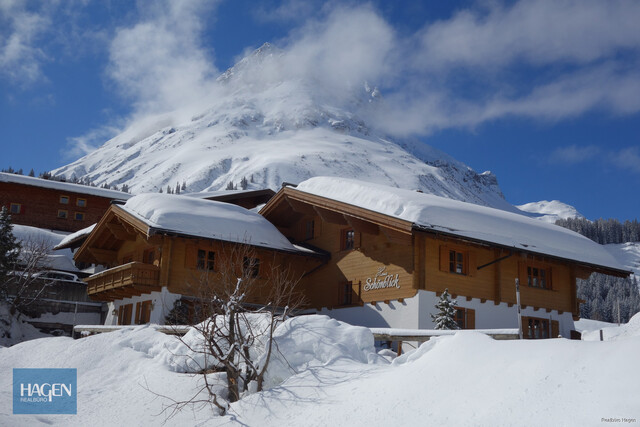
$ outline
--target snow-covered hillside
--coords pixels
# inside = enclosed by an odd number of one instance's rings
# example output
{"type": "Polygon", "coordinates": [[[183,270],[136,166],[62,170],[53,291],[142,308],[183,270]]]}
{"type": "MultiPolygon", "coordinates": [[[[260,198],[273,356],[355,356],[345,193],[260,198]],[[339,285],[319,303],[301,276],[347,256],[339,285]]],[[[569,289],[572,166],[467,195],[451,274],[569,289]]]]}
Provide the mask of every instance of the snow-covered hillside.
{"type": "Polygon", "coordinates": [[[640,278],[640,242],[626,242],[628,243],[614,244],[609,244],[605,245],[605,249],[608,251],[626,268],[633,271],[636,276],[640,278]]]}
{"type": "Polygon", "coordinates": [[[537,202],[533,202],[515,206],[522,211],[540,215],[538,218],[546,222],[555,223],[558,219],[577,218],[584,218],[574,207],[557,200],[550,201],[545,200],[537,202]]]}
{"type": "Polygon", "coordinates": [[[350,177],[372,182],[416,190],[503,209],[514,210],[503,198],[495,176],[489,172],[479,174],[444,153],[414,141],[397,142],[379,132],[362,118],[384,100],[378,91],[365,83],[353,87],[352,93],[338,99],[312,80],[288,77],[276,48],[265,45],[239,62],[219,77],[215,94],[207,99],[207,106],[161,114],[133,123],[123,132],[83,158],[54,171],[55,175],[90,177],[95,184],[128,185],[133,193],[154,192],[186,182],[187,192],[225,189],[230,182],[237,186],[244,177],[248,180],[249,188],[279,188],[283,181],[297,183],[317,175],[350,177]]]}

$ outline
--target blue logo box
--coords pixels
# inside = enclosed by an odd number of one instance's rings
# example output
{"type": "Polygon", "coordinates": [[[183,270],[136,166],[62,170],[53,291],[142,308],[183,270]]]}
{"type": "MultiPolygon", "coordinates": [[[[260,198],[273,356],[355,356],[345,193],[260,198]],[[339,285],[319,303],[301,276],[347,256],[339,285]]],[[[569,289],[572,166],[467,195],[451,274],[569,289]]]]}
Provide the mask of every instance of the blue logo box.
{"type": "Polygon", "coordinates": [[[77,369],[13,369],[13,414],[77,414],[77,369]]]}

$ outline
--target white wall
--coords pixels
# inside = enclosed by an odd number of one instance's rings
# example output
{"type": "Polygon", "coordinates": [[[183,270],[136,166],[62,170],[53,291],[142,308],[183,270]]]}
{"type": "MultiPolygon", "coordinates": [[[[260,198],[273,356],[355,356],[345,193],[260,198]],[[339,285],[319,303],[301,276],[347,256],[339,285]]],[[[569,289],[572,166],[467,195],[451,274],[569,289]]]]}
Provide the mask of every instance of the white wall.
{"type": "Polygon", "coordinates": [[[117,313],[120,306],[128,304],[133,304],[132,319],[132,325],[135,321],[135,308],[137,302],[152,300],[152,311],[150,317],[150,323],[159,324],[164,324],[164,320],[166,316],[172,309],[175,301],[181,298],[181,294],[175,294],[168,291],[166,287],[162,287],[161,292],[152,292],[150,293],[123,299],[108,303],[108,309],[107,316],[105,320],[105,325],[116,325],[118,316],[117,313]],[[113,314],[115,309],[115,315],[113,314]]]}
{"type": "Polygon", "coordinates": [[[419,328],[418,322],[419,304],[418,296],[411,298],[407,298],[401,303],[396,300],[392,300],[388,305],[383,302],[379,302],[374,306],[370,304],[366,304],[357,307],[335,308],[331,310],[324,308],[317,314],[323,314],[336,319],[354,325],[372,327],[382,327],[416,329],[419,328]]]}

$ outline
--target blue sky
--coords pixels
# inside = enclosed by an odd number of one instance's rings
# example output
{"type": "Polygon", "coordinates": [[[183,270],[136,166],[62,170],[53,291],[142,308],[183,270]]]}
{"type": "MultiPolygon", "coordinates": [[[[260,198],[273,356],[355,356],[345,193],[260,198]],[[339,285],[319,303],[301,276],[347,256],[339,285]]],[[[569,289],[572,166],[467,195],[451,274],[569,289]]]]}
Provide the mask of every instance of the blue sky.
{"type": "Polygon", "coordinates": [[[565,0],[424,2],[419,0],[358,2],[354,1],[168,1],[22,1],[0,0],[0,123],[2,146],[0,166],[45,171],[69,163],[147,114],[192,101],[218,75],[246,53],[267,41],[300,58],[300,68],[323,71],[322,83],[327,86],[366,80],[379,87],[390,110],[377,124],[386,131],[401,138],[416,137],[480,171],[494,171],[507,200],[515,204],[554,198],[572,205],[589,218],[612,217],[629,220],[640,216],[640,1],[565,0]]]}

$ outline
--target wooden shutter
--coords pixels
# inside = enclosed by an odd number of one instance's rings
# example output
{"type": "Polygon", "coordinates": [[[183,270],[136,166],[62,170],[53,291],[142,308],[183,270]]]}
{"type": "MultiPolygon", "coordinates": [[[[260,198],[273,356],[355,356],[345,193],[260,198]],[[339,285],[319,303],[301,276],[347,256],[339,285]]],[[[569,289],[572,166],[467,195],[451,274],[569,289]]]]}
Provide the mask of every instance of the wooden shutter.
{"type": "Polygon", "coordinates": [[[187,268],[196,268],[197,258],[197,247],[194,245],[187,245],[185,249],[185,259],[184,266],[187,268]]]}
{"type": "Polygon", "coordinates": [[[465,325],[466,329],[475,329],[475,311],[476,310],[467,308],[466,310],[465,308],[465,314],[466,318],[465,321],[465,325]]]}
{"type": "Polygon", "coordinates": [[[445,272],[449,272],[449,251],[447,247],[441,244],[440,249],[440,260],[439,264],[440,266],[440,270],[445,272]]]}
{"type": "Polygon", "coordinates": [[[141,321],[141,312],[142,304],[139,302],[136,303],[135,323],[136,324],[141,324],[140,319],[141,321]]]}
{"type": "Polygon", "coordinates": [[[470,276],[474,276],[477,272],[477,268],[476,253],[473,251],[469,251],[467,254],[468,272],[466,273],[470,276]]]}
{"type": "Polygon", "coordinates": [[[547,267],[549,268],[546,268],[546,272],[547,278],[546,276],[547,284],[547,289],[553,289],[553,281],[552,279],[553,271],[551,267],[547,267]]]}
{"type": "Polygon", "coordinates": [[[122,325],[124,320],[124,306],[121,305],[118,310],[118,325],[122,325]]]}
{"type": "Polygon", "coordinates": [[[557,338],[559,335],[559,323],[558,321],[552,320],[551,323],[551,338],[557,338]]]}
{"type": "Polygon", "coordinates": [[[518,266],[518,277],[520,282],[520,286],[527,286],[527,263],[524,261],[519,261],[518,266]]]}

